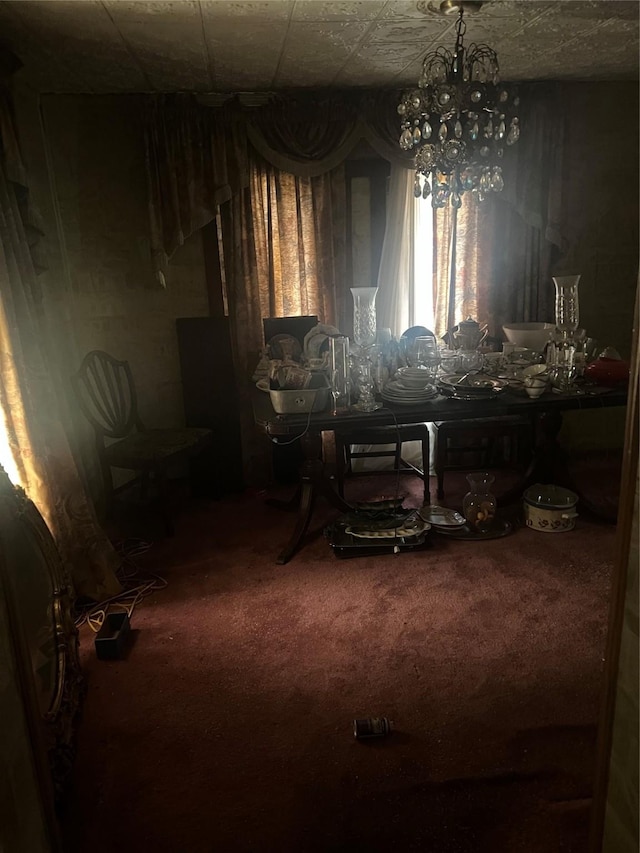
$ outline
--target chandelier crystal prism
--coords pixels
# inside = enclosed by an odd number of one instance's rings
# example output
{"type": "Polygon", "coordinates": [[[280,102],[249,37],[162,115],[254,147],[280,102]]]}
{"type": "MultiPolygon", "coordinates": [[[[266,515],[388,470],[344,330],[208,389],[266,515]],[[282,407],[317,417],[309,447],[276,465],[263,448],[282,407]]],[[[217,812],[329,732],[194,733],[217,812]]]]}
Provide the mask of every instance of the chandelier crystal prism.
{"type": "Polygon", "coordinates": [[[517,113],[519,98],[515,89],[501,83],[497,53],[486,44],[471,44],[465,49],[464,2],[458,2],[459,14],[456,26],[456,41],[453,53],[441,45],[425,56],[417,88],[403,94],[397,110],[402,119],[400,145],[403,150],[415,152],[415,196],[426,198],[430,195],[433,208],[442,208],[449,202],[453,208],[461,208],[464,193],[473,192],[481,202],[491,192],[500,192],[504,185],[501,163],[505,147],[516,143],[521,132],[517,113]]]}

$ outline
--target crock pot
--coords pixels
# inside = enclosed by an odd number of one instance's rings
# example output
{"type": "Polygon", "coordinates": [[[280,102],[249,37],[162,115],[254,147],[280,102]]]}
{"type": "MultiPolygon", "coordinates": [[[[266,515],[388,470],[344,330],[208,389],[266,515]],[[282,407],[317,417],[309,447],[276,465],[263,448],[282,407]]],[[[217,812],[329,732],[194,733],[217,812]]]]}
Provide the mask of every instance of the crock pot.
{"type": "Polygon", "coordinates": [[[539,531],[552,533],[573,530],[578,514],[575,509],[579,497],[573,492],[560,486],[536,484],[527,489],[523,494],[524,514],[527,527],[539,531]]]}

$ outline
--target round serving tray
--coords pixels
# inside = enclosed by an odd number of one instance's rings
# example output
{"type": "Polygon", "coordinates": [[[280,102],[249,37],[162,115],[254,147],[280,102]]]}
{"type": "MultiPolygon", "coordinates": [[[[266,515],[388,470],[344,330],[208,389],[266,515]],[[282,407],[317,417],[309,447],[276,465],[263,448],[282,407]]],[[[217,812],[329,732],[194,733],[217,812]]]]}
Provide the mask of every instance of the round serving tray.
{"type": "Polygon", "coordinates": [[[439,534],[456,539],[474,541],[487,540],[504,537],[512,532],[513,528],[510,522],[504,519],[495,519],[492,528],[485,532],[480,532],[472,529],[467,523],[457,527],[439,527],[432,524],[431,532],[439,534]]]}

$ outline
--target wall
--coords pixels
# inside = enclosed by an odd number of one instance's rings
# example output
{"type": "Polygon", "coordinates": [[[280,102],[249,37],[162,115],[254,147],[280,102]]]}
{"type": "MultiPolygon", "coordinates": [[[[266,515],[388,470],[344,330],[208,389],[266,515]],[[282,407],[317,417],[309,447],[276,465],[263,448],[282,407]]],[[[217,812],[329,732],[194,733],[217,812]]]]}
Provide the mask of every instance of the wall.
{"type": "Polygon", "coordinates": [[[18,112],[22,142],[35,198],[43,215],[49,271],[43,278],[50,301],[58,301],[63,329],[74,328],[77,361],[90,349],[99,348],[130,361],[138,390],[141,415],[150,425],[169,426],[184,423],[175,318],[209,315],[200,234],[193,235],[176,253],[170,264],[166,290],[155,286],[149,248],[142,122],[143,99],[137,96],[42,96],[40,113],[29,92],[22,92],[18,112]]]}
{"type": "Polygon", "coordinates": [[[632,531],[628,562],[628,571],[615,702],[615,712],[603,847],[604,853],[637,853],[639,848],[638,807],[639,782],[638,777],[639,686],[638,682],[640,641],[639,632],[639,592],[638,573],[640,561],[638,514],[640,499],[640,479],[636,478],[636,489],[632,531]]]}
{"type": "Polygon", "coordinates": [[[580,283],[581,325],[604,346],[615,346],[627,360],[631,352],[633,311],[638,272],[639,240],[639,163],[638,124],[639,91],[637,83],[599,83],[586,86],[574,84],[565,87],[567,113],[565,146],[566,150],[563,192],[565,203],[563,230],[571,244],[568,256],[571,268],[582,275],[580,283]]]}
{"type": "MultiPolygon", "coordinates": [[[[580,275],[580,323],[599,344],[599,349],[613,345],[626,360],[630,357],[634,306],[639,266],[639,201],[638,83],[567,84],[564,88],[566,109],[565,140],[565,174],[562,189],[564,202],[563,231],[571,244],[561,265],[580,275]]],[[[625,415],[624,409],[610,410],[566,414],[561,437],[564,443],[579,451],[623,446],[625,415]]]]}

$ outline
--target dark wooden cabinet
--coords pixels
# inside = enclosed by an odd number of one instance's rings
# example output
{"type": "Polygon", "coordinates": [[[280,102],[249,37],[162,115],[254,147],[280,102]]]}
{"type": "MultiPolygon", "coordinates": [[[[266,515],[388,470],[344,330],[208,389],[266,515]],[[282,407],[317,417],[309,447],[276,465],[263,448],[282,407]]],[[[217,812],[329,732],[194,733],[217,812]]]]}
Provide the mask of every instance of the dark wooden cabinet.
{"type": "Polygon", "coordinates": [[[241,437],[237,395],[230,338],[228,317],[180,318],[176,321],[186,426],[207,427],[214,432],[213,446],[206,456],[200,456],[191,473],[194,492],[207,496],[219,497],[244,490],[241,437]]]}

